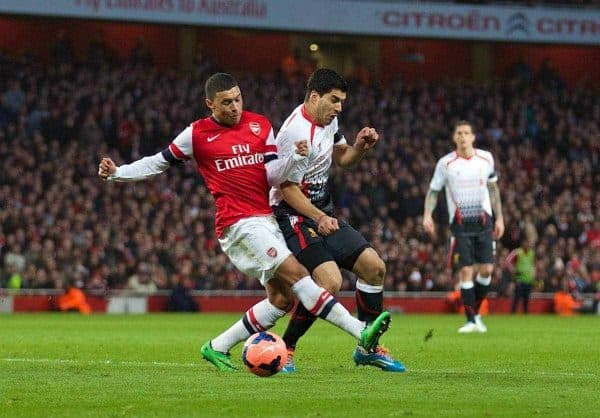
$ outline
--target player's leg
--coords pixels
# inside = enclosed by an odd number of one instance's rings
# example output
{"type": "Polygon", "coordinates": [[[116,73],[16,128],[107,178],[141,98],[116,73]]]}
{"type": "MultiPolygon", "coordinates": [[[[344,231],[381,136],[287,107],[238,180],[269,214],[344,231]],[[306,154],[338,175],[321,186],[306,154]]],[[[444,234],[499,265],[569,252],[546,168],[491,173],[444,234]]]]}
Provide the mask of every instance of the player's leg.
{"type": "Polygon", "coordinates": [[[495,254],[495,242],[493,239],[493,233],[491,228],[487,228],[475,238],[473,243],[474,247],[475,262],[479,265],[475,282],[477,313],[481,304],[481,303],[486,296],[490,286],[491,280],[491,276],[493,271],[495,254]]]}
{"type": "Polygon", "coordinates": [[[233,264],[243,273],[258,278],[266,289],[268,297],[250,308],[241,318],[224,332],[204,344],[201,349],[202,356],[221,370],[235,370],[234,366],[230,359],[229,353],[230,349],[253,334],[271,328],[293,305],[294,298],[289,286],[272,279],[277,269],[290,255],[289,250],[281,240],[276,223],[272,219],[265,217],[244,219],[231,226],[219,241],[223,250],[228,256],[233,264]]]}
{"type": "MultiPolygon", "coordinates": [[[[322,237],[318,235],[316,223],[310,219],[304,219],[296,217],[290,217],[285,213],[276,218],[289,249],[303,266],[307,269],[317,284],[333,294],[337,293],[341,284],[341,273],[325,245],[322,237]]],[[[308,330],[317,318],[302,303],[298,303],[293,311],[287,327],[282,337],[288,349],[288,360],[282,372],[295,372],[294,351],[299,340],[308,330]]]]}
{"type": "Polygon", "coordinates": [[[201,353],[204,358],[215,365],[220,370],[226,371],[237,369],[231,361],[229,352],[232,347],[245,340],[255,333],[270,329],[276,322],[280,318],[292,307],[294,298],[289,288],[274,280],[270,280],[265,286],[267,291],[268,298],[264,299],[253,306],[235,323],[229,328],[221,334],[204,344],[201,348],[201,353]]]}
{"type": "Polygon", "coordinates": [[[475,321],[479,328],[479,332],[486,332],[487,328],[484,324],[479,313],[479,309],[489,290],[491,282],[491,276],[493,272],[495,252],[495,242],[493,239],[493,234],[491,228],[487,228],[479,234],[474,241],[474,248],[475,260],[478,264],[477,275],[475,282],[476,312],[475,321]]]}
{"type": "Polygon", "coordinates": [[[360,321],[351,315],[344,306],[339,303],[328,291],[319,286],[313,281],[305,267],[300,264],[296,258],[290,255],[279,267],[276,272],[276,277],[290,286],[293,293],[306,308],[313,314],[333,324],[342,329],[359,340],[359,345],[369,351],[377,345],[380,335],[387,330],[390,319],[389,312],[384,312],[371,324],[366,327],[364,322],[360,321]]]}
{"type": "Polygon", "coordinates": [[[465,310],[466,324],[457,330],[460,333],[469,333],[478,331],[477,325],[475,324],[476,308],[476,298],[473,280],[473,276],[474,270],[472,265],[470,265],[461,267],[458,273],[460,284],[461,299],[465,310]]]}
{"type": "MultiPolygon", "coordinates": [[[[335,234],[325,237],[325,243],[335,258],[338,265],[343,268],[352,271],[358,276],[356,286],[356,302],[359,319],[367,323],[371,322],[383,312],[383,286],[386,270],[385,264],[382,260],[361,234],[345,222],[340,221],[340,228],[335,234]]],[[[358,346],[355,350],[353,356],[356,365],[369,365],[378,367],[385,371],[398,372],[406,371],[404,365],[393,357],[385,347],[377,345],[372,351],[367,351],[358,346]]]]}
{"type": "Polygon", "coordinates": [[[476,304],[476,312],[479,313],[479,309],[489,290],[491,282],[491,275],[493,271],[493,264],[480,264],[477,270],[477,274],[475,282],[476,304]]]}
{"type": "Polygon", "coordinates": [[[520,298],[521,292],[520,282],[519,281],[515,281],[515,286],[514,286],[512,303],[511,308],[511,313],[514,314],[517,312],[518,303],[520,298]]]}
{"type": "MultiPolygon", "coordinates": [[[[318,318],[310,312],[302,303],[298,303],[291,316],[286,329],[282,337],[288,349],[288,360],[282,371],[285,372],[292,372],[296,371],[295,360],[295,352],[296,346],[299,340],[309,329],[315,321],[318,318]]],[[[332,294],[336,294],[339,290],[342,282],[342,277],[338,267],[333,261],[327,261],[320,264],[312,270],[312,276],[316,283],[332,294]]],[[[321,248],[321,254],[326,254],[326,249],[321,245],[315,245],[310,248],[321,248]]]]}
{"type": "Polygon", "coordinates": [[[358,316],[361,321],[370,322],[383,311],[383,284],[386,270],[384,262],[361,234],[346,222],[339,220],[340,229],[333,234],[324,237],[325,244],[334,258],[339,267],[351,271],[357,275],[356,291],[355,293],[358,316]]]}
{"type": "Polygon", "coordinates": [[[473,279],[474,272],[473,265],[474,260],[473,249],[473,237],[459,234],[452,238],[451,252],[451,259],[455,268],[458,269],[458,275],[460,287],[461,300],[465,309],[467,323],[457,331],[460,333],[469,333],[478,331],[475,321],[476,309],[476,298],[473,279]]]}
{"type": "Polygon", "coordinates": [[[522,294],[523,300],[523,312],[524,314],[528,314],[528,308],[530,296],[531,295],[532,285],[530,284],[523,284],[523,290],[522,294]]]}
{"type": "MultiPolygon", "coordinates": [[[[341,285],[342,278],[339,270],[323,241],[320,237],[313,236],[303,227],[298,227],[294,236],[288,236],[286,243],[297,259],[311,274],[316,283],[333,294],[337,293],[341,285]]],[[[305,334],[315,321],[317,317],[306,308],[302,303],[298,303],[292,315],[282,338],[289,350],[294,350],[299,339],[305,334]]]]}
{"type": "Polygon", "coordinates": [[[364,248],[361,252],[356,261],[352,270],[357,276],[356,288],[355,295],[358,315],[359,319],[370,322],[383,311],[383,288],[386,271],[386,265],[373,248],[364,248]]]}

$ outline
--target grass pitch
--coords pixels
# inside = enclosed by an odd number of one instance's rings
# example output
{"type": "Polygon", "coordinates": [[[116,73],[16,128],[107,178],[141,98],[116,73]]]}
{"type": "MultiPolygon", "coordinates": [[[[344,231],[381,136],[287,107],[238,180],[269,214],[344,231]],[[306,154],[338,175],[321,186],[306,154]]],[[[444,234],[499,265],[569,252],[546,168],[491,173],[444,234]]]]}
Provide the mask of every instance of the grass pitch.
{"type": "MultiPolygon", "coordinates": [[[[219,372],[199,357],[199,346],[238,319],[239,315],[200,314],[196,315],[157,314],[140,316],[34,314],[0,315],[0,417],[125,417],[129,416],[202,417],[365,417],[430,416],[525,417],[535,416],[596,417],[600,415],[600,317],[492,316],[484,319],[490,331],[486,334],[459,335],[456,331],[463,321],[461,316],[410,315],[393,317],[393,326],[382,340],[409,369],[404,373],[386,373],[374,368],[354,366],[350,358],[354,344],[351,338],[329,324],[319,321],[301,341],[296,357],[298,370],[297,374],[260,378],[244,370],[240,359],[241,343],[232,354],[242,370],[236,373],[219,372]],[[425,340],[429,330],[433,330],[433,336],[425,340]]],[[[273,331],[282,334],[287,321],[283,319],[273,331]]]]}

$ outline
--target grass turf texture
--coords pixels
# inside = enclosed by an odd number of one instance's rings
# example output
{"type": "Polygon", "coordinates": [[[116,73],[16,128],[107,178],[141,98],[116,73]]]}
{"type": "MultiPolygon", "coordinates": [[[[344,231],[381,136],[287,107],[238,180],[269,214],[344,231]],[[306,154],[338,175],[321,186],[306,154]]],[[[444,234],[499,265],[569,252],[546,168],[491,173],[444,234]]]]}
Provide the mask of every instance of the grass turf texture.
{"type": "MultiPolygon", "coordinates": [[[[240,316],[210,314],[188,315],[164,314],[139,316],[32,314],[0,315],[0,417],[94,416],[301,417],[485,416],[490,417],[542,416],[597,417],[600,410],[599,317],[511,316],[492,316],[484,319],[490,331],[486,334],[459,335],[456,331],[463,321],[463,317],[426,315],[394,316],[392,329],[381,339],[408,368],[406,373],[386,373],[371,367],[355,367],[350,359],[354,344],[351,338],[329,324],[319,321],[302,340],[296,358],[297,374],[260,378],[246,372],[240,359],[241,343],[233,351],[233,358],[242,371],[235,373],[221,373],[199,357],[199,345],[232,324],[240,316]],[[424,341],[431,328],[434,336],[424,341]]],[[[287,322],[283,319],[273,331],[281,335],[287,322]]]]}

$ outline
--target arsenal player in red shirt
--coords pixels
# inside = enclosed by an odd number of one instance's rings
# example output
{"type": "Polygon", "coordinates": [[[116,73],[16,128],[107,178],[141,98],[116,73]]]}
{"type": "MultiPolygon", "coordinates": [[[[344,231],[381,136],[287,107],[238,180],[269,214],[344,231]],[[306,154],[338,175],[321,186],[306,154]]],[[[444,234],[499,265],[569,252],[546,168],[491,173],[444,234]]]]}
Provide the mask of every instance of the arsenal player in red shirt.
{"type": "Polygon", "coordinates": [[[274,218],[268,200],[270,185],[279,185],[308,153],[307,141],[298,141],[296,153],[285,161],[278,158],[272,127],[267,117],[243,110],[242,94],[235,79],[230,74],[218,73],[211,76],[205,84],[206,104],[211,111],[211,116],[194,122],[177,136],[166,149],[156,154],[119,167],[109,158],[103,158],[99,165],[99,177],[109,181],[139,181],[163,172],[176,162],[193,159],[214,198],[216,207],[215,226],[221,247],[236,267],[245,274],[258,278],[267,291],[267,298],[250,308],[243,317],[222,334],[205,343],[201,348],[201,355],[220,370],[236,370],[228,352],[232,347],[255,333],[268,329],[292,307],[295,296],[314,314],[338,326],[357,339],[363,348],[370,350],[377,345],[379,337],[388,327],[391,315],[385,311],[369,326],[351,315],[329,292],[315,284],[308,272],[290,252],[274,218]]]}

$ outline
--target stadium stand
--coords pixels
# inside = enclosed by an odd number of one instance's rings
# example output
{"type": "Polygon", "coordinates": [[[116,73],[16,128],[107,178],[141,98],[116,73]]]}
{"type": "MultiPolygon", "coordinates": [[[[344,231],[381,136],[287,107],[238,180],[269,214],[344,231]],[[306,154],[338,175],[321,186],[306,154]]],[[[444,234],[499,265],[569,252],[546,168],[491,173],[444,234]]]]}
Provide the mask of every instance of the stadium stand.
{"type": "MultiPolygon", "coordinates": [[[[160,150],[191,121],[207,115],[203,102],[203,81],[219,67],[207,60],[197,63],[193,72],[185,74],[155,68],[147,51],[138,49],[125,61],[112,60],[99,44],[91,47],[85,59],[75,61],[66,44],[54,46],[54,64],[43,65],[31,56],[0,56],[0,158],[4,170],[0,178],[0,288],[64,288],[70,280],[89,290],[125,289],[142,261],[158,289],[168,289],[185,280],[197,289],[259,289],[261,284],[238,273],[221,252],[213,231],[212,200],[190,163],[142,184],[106,184],[95,175],[100,157],[108,154],[121,163],[160,150]]],[[[494,152],[504,203],[507,232],[497,248],[500,262],[524,235],[536,241],[538,291],[555,292],[566,279],[579,292],[594,292],[600,277],[600,125],[600,96],[596,88],[583,82],[568,88],[549,62],[539,68],[516,65],[502,80],[483,82],[463,81],[407,84],[398,78],[384,88],[353,82],[340,123],[350,142],[361,125],[373,125],[381,132],[383,141],[354,171],[335,170],[332,181],[341,216],[361,230],[387,262],[386,291],[452,291],[452,272],[446,265],[448,231],[432,243],[422,231],[419,218],[435,160],[452,149],[449,130],[454,119],[467,118],[478,126],[478,146],[494,152]]],[[[276,128],[303,97],[303,85],[276,74],[239,74],[246,108],[268,115],[276,128]]],[[[511,280],[506,268],[494,272],[493,288],[502,294],[510,292],[511,280]]],[[[445,209],[441,198],[435,219],[444,223],[445,209]]],[[[352,288],[352,275],[345,276],[344,289],[352,288]]]]}

